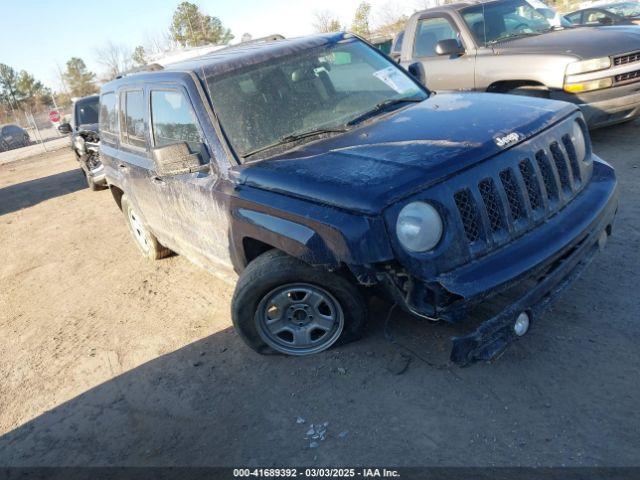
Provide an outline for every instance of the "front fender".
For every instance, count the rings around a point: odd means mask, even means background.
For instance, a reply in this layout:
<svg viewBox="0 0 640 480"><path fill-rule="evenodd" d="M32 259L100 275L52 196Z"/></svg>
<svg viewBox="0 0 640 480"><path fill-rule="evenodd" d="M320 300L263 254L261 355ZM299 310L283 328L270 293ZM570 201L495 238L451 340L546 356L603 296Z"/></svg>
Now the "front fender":
<svg viewBox="0 0 640 480"><path fill-rule="evenodd" d="M230 200L231 225L230 230L230 241L235 269L240 271L251 261L244 247L246 239L256 240L269 245L312 265L321 265L331 269L346 265L355 273L373 264L391 260L393 255L382 218L350 213L330 206L322 205L251 187L238 186Z"/></svg>
<svg viewBox="0 0 640 480"><path fill-rule="evenodd" d="M488 55L478 56L476 62L476 89L485 90L491 85L497 82L526 80L539 83L551 89L562 89L564 84L564 78L567 64L576 61L576 57L568 55L553 55L543 54L501 53Z"/></svg>

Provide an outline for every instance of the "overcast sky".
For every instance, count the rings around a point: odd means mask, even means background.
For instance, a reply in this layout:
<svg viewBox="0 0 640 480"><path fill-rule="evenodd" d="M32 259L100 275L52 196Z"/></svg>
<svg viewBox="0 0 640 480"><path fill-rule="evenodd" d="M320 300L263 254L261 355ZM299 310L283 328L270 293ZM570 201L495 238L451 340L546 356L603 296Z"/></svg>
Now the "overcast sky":
<svg viewBox="0 0 640 480"><path fill-rule="evenodd" d="M110 41L123 44L132 48L167 30L173 13L180 0L111 0L107 1L49 0L13 0L3 4L0 20L0 63L5 63L17 70L25 69L48 86L59 90L57 66L64 70L66 61L73 56L81 57L93 72L99 73L103 69L96 60L96 48ZM318 11L331 10L346 25L350 24L359 0L195 0L204 13L219 17L238 39L247 31L255 38L278 32L288 37L312 33L313 14ZM369 0L373 7L372 18L373 23L381 18L385 9L391 8L408 14L427 4L431 0Z"/></svg>

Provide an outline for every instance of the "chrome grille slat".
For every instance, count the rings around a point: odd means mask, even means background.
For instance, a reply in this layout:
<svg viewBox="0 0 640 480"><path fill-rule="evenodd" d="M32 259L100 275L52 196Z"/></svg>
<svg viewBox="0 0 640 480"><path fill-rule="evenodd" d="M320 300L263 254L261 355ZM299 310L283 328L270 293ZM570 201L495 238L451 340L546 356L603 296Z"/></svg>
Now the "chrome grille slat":
<svg viewBox="0 0 640 480"><path fill-rule="evenodd" d="M618 83L629 83L640 80L640 70L636 70L636 71L629 72L621 74L616 75L615 78L615 82Z"/></svg>
<svg viewBox="0 0 640 480"><path fill-rule="evenodd" d="M635 52L615 57L614 60L614 65L616 66L623 65L640 61L640 51L636 52Z"/></svg>

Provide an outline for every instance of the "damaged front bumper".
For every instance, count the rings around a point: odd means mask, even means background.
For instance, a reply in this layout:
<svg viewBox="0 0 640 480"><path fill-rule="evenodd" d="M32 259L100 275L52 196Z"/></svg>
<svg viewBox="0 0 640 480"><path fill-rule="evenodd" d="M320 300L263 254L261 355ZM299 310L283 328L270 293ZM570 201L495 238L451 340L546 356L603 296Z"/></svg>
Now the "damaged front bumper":
<svg viewBox="0 0 640 480"><path fill-rule="evenodd" d="M385 274L385 284L393 299L407 311L424 318L445 320L454 323L464 320L475 307L501 294L516 293L509 297L510 302L468 335L453 338L451 361L459 365L464 365L480 360L490 360L498 357L517 336L514 326L519 314L526 313L530 321L535 322L556 296L576 279L593 258L598 249L602 249L611 231L618 204L617 186L613 169L604 162L595 160L593 178L583 191L559 213L523 237L497 251L457 269L440 275L431 281L409 280L402 291L389 273ZM424 300L432 298L439 289L452 300L445 306L435 307Z"/></svg>

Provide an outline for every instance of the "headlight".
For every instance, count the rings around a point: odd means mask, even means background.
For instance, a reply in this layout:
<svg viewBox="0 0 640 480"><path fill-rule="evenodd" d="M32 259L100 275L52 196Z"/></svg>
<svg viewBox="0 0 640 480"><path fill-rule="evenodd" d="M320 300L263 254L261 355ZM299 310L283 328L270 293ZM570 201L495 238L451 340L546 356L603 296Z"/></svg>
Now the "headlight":
<svg viewBox="0 0 640 480"><path fill-rule="evenodd" d="M565 83L564 90L569 93L577 93L591 91L610 87L614 84L612 78L604 78L600 79L591 81L575 83Z"/></svg>
<svg viewBox="0 0 640 480"><path fill-rule="evenodd" d="M568 65L566 71L566 75L573 75L591 72L606 69L611 67L611 61L610 57L603 57L601 58L592 59L581 61L575 62Z"/></svg>
<svg viewBox="0 0 640 480"><path fill-rule="evenodd" d="M578 161L586 161L587 148L586 139L582 128L578 121L574 121L572 134L571 135L571 139L574 146L575 151L576 155Z"/></svg>
<svg viewBox="0 0 640 480"><path fill-rule="evenodd" d="M412 202L404 207L399 214L396 227L396 233L402 246L408 250L416 252L422 252L433 249L440 241L443 231L443 223L439 214L433 206L424 202Z"/></svg>

